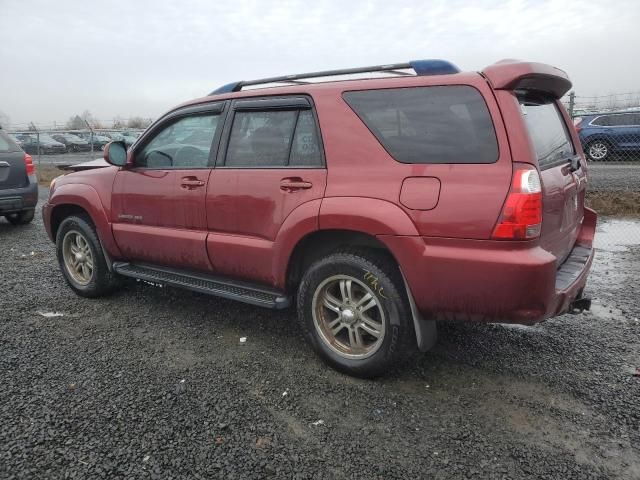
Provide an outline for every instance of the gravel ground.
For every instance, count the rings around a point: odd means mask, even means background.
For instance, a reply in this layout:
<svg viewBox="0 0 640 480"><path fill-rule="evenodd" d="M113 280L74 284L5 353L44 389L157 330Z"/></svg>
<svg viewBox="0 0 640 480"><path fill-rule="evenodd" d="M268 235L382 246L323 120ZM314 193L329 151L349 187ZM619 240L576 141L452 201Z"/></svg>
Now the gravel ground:
<svg viewBox="0 0 640 480"><path fill-rule="evenodd" d="M605 163L589 163L589 172L590 180L589 189L595 191L629 191L640 192L640 160L635 164L625 164Z"/></svg>
<svg viewBox="0 0 640 480"><path fill-rule="evenodd" d="M410 365L376 381L357 380L329 370L312 353L299 335L292 312L279 313L187 292L133 283L107 299L89 300L75 296L64 284L39 216L33 224L18 229L0 220L0 318L0 478L386 478L423 478L640 479L640 378L632 376L640 361L640 245L619 246L615 239L617 222L607 222L588 292L595 300L593 313L558 318L534 327L458 324L441 324L438 347ZM64 317L44 318L36 312L64 312Z"/></svg>

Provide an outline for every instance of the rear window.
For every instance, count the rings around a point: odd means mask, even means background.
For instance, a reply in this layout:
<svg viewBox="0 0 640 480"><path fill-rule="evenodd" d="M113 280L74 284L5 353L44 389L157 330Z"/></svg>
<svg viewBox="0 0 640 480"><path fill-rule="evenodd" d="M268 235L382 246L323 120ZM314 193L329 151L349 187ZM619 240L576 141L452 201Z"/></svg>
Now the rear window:
<svg viewBox="0 0 640 480"><path fill-rule="evenodd" d="M0 153L16 152L20 150L19 146L10 138L8 134L0 130Z"/></svg>
<svg viewBox="0 0 640 480"><path fill-rule="evenodd" d="M530 99L519 98L523 115L535 150L540 169L548 168L569 160L574 154L574 149L564 121L556 105L552 100Z"/></svg>
<svg viewBox="0 0 640 480"><path fill-rule="evenodd" d="M402 163L430 164L437 163L494 163L498 157L498 147L493 123L484 99L476 89L468 86L436 86L345 92L344 99L367 126L393 158Z"/></svg>

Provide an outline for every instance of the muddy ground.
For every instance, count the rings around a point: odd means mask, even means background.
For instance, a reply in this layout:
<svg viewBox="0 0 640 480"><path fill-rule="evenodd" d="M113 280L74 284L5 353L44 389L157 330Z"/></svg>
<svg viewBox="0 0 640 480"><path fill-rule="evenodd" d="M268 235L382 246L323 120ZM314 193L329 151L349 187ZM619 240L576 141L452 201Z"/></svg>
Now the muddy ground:
<svg viewBox="0 0 640 480"><path fill-rule="evenodd" d="M0 478L423 478L640 479L640 379L632 374L640 364L640 224L604 220L588 292L595 299L592 313L564 316L533 327L441 323L439 345L415 362L376 381L357 380L330 370L315 357L298 333L293 312L280 313L182 291L133 283L109 298L89 300L76 297L64 284L39 216L32 225L16 228L0 220ZM44 318L37 312L61 312L63 317Z"/></svg>

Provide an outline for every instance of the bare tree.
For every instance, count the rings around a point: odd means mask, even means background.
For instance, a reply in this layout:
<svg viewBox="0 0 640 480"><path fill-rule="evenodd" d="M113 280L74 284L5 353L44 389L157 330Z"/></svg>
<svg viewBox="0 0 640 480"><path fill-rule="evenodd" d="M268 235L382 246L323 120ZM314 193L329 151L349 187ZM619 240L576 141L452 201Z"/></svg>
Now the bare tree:
<svg viewBox="0 0 640 480"><path fill-rule="evenodd" d="M86 125L83 119L80 115L76 115L71 117L70 118L66 124L66 128L69 129L77 130L78 129L82 129L86 128Z"/></svg>
<svg viewBox="0 0 640 480"><path fill-rule="evenodd" d="M128 128L132 128L141 129L145 128L149 126L151 122L151 119L145 118L147 119L137 116L136 117L132 117L128 120L127 125Z"/></svg>
<svg viewBox="0 0 640 480"><path fill-rule="evenodd" d="M125 127L125 123L123 119L122 118L118 116L119 117L114 118L112 128L116 129L120 129Z"/></svg>

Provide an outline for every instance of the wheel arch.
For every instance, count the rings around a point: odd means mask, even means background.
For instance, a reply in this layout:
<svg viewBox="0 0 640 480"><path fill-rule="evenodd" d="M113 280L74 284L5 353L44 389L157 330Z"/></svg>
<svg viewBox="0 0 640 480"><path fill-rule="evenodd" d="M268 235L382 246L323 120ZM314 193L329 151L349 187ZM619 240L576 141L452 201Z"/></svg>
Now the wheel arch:
<svg viewBox="0 0 640 480"><path fill-rule="evenodd" d="M288 262L286 274L286 291L291 292L296 292L305 271L313 262L333 252L343 249L374 250L377 254L386 256L397 268L403 283L397 287L404 292L409 303L417 346L420 351L426 351L433 347L437 339L436 323L432 320L426 320L422 317L415 304L411 290L405 278L399 263L391 250L381 239L371 234L359 231L340 229L333 229L329 230L320 230L310 233L301 239L294 248Z"/></svg>
<svg viewBox="0 0 640 480"><path fill-rule="evenodd" d="M56 188L52 197L49 202L51 206L50 219L51 238L55 241L57 230L64 218L75 213L88 215L95 227L98 237L106 254L112 257L118 258L120 253L112 233L111 225L97 191L92 186L81 184L66 184Z"/></svg>

